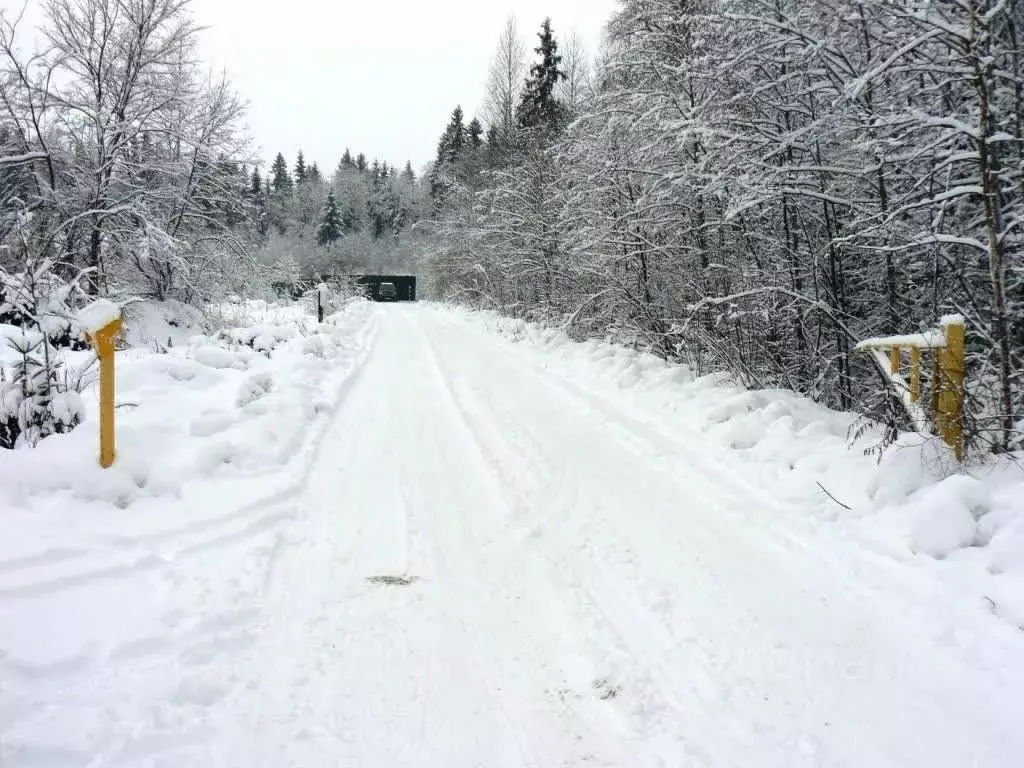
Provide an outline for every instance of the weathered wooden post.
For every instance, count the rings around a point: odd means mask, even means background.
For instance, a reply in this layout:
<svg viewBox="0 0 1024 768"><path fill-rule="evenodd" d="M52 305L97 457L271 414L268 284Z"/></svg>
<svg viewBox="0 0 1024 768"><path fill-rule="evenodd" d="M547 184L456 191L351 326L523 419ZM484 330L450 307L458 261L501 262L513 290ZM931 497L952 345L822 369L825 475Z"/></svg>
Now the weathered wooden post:
<svg viewBox="0 0 1024 768"><path fill-rule="evenodd" d="M80 312L77 318L90 341L96 348L100 371L99 381L100 395L100 446L99 463L104 468L109 468L114 462L116 453L115 446L115 340L123 325L120 309L110 301L102 299L94 302Z"/></svg>

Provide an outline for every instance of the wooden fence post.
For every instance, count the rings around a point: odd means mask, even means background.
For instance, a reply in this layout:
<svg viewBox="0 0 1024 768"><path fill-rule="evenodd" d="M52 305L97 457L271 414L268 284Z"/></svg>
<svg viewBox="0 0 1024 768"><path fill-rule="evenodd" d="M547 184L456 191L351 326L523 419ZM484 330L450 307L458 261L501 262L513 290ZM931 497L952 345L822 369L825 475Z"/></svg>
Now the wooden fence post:
<svg viewBox="0 0 1024 768"><path fill-rule="evenodd" d="M954 451L958 461L963 461L964 454L965 387L965 349L966 323L961 315L952 315L941 318L939 333L933 330L922 333L874 338L858 342L857 350L870 352L884 375L899 395L917 431L928 432L932 423L941 437ZM921 395L921 358L925 351L932 351L931 415L918 405ZM911 369L908 383L900 375L902 349L909 347L911 354Z"/></svg>
<svg viewBox="0 0 1024 768"><path fill-rule="evenodd" d="M86 332L89 338L96 348L99 365L100 417L100 445L99 464L105 469L113 465L116 456L115 433L115 341L122 328L122 318L117 318L99 329Z"/></svg>
<svg viewBox="0 0 1024 768"><path fill-rule="evenodd" d="M936 419L942 438L953 448L958 460L962 460L964 449L963 440L965 361L965 320L958 316L947 316L942 319L941 324L946 342L945 346L939 350L938 359L940 375L935 385L938 391L936 414Z"/></svg>

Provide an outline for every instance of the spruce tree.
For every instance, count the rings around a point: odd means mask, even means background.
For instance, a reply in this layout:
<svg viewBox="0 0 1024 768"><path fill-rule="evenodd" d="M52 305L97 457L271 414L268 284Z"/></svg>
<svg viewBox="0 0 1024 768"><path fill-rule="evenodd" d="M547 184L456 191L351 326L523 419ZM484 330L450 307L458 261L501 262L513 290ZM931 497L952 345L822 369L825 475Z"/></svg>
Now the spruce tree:
<svg viewBox="0 0 1024 768"><path fill-rule="evenodd" d="M322 175L315 161L309 168L307 174L307 180L315 184L319 184L322 180Z"/></svg>
<svg viewBox="0 0 1024 768"><path fill-rule="evenodd" d="M406 165L401 174L401 179L406 182L411 183L415 182L416 176L411 165L411 161L407 161Z"/></svg>
<svg viewBox="0 0 1024 768"><path fill-rule="evenodd" d="M465 127L463 123L464 114L461 106L457 106L453 111L448 125L441 137L438 144L437 161L438 165L455 162L465 144Z"/></svg>
<svg viewBox="0 0 1024 768"><path fill-rule="evenodd" d="M340 162L340 166L350 168L354 166L354 162L350 150L346 148Z"/></svg>
<svg viewBox="0 0 1024 768"><path fill-rule="evenodd" d="M250 179L249 192L252 197L259 198L263 192L263 181L261 176L257 167L254 167Z"/></svg>
<svg viewBox="0 0 1024 768"><path fill-rule="evenodd" d="M359 153L356 158L355 166L361 173L367 171L367 159L363 153Z"/></svg>
<svg viewBox="0 0 1024 768"><path fill-rule="evenodd" d="M480 121L475 116L467 127L468 140L469 146L475 149L479 149L483 143L483 127Z"/></svg>
<svg viewBox="0 0 1024 768"><path fill-rule="evenodd" d="M307 180L307 168L304 159L303 152L299 150L294 173L295 183L300 184Z"/></svg>
<svg viewBox="0 0 1024 768"><path fill-rule="evenodd" d="M333 189L329 189L316 234L319 245L331 245L342 237L344 230L344 226L334 193Z"/></svg>
<svg viewBox="0 0 1024 768"><path fill-rule="evenodd" d="M292 178L289 174L286 161L282 153L278 153L272 166L272 182L274 193L291 193L293 186Z"/></svg>
<svg viewBox="0 0 1024 768"><path fill-rule="evenodd" d="M562 124L565 116L564 106L554 97L555 89L559 80L565 80L566 74L559 68L563 58L557 53L558 45L551 28L550 18L546 18L539 33L540 45L533 50L540 56L540 61L531 66L530 75L525 84L525 90L517 110L517 118L521 128L545 128L556 131Z"/></svg>

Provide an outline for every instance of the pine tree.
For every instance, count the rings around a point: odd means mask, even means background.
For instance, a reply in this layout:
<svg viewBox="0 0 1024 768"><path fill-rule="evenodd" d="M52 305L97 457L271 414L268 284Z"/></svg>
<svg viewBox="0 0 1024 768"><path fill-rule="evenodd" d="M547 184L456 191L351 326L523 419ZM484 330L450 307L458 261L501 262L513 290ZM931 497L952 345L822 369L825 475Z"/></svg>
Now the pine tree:
<svg viewBox="0 0 1024 768"><path fill-rule="evenodd" d="M517 118L521 128L536 128L540 127L557 130L564 121L565 113L564 107L554 96L556 86L560 80L565 80L565 73L559 68L563 58L557 53L558 45L551 28L550 18L546 18L539 33L540 45L533 50L542 58L531 67L523 95L517 110Z"/></svg>
<svg viewBox="0 0 1024 768"><path fill-rule="evenodd" d="M401 174L401 179L406 182L411 184L415 182L416 176L411 165L411 161L407 161L406 165Z"/></svg>
<svg viewBox="0 0 1024 768"><path fill-rule="evenodd" d="M256 166L250 175L246 194L251 198L253 205L252 219L256 226L256 230L261 236L266 235L268 224L266 207L267 195L264 190L265 182Z"/></svg>
<svg viewBox="0 0 1024 768"><path fill-rule="evenodd" d="M349 168L354 167L354 162L350 150L346 148L339 164L343 167Z"/></svg>
<svg viewBox="0 0 1024 768"><path fill-rule="evenodd" d="M342 237L344 230L344 226L334 193L333 189L329 189L317 231L317 240L320 245L331 245Z"/></svg>
<svg viewBox="0 0 1024 768"><path fill-rule="evenodd" d="M322 175L315 161L310 167L307 174L307 180L315 184L321 183L322 179Z"/></svg>
<svg viewBox="0 0 1024 768"><path fill-rule="evenodd" d="M475 149L479 149L483 143L483 127L478 118L474 117L467 127L468 139L469 146Z"/></svg>
<svg viewBox="0 0 1024 768"><path fill-rule="evenodd" d="M438 142L437 164L454 163L465 144L465 127L463 123L464 115L461 106L457 106L453 111L448 125Z"/></svg>
<svg viewBox="0 0 1024 768"><path fill-rule="evenodd" d="M272 166L272 182L274 193L291 193L293 186L292 178L289 174L284 155L279 152Z"/></svg>
<svg viewBox="0 0 1024 768"><path fill-rule="evenodd" d="M295 183L300 184L307 180L307 168L304 159L303 151L299 150L294 173Z"/></svg>
<svg viewBox="0 0 1024 768"><path fill-rule="evenodd" d="M359 153L356 158L355 165L359 172L365 172L367 169L367 160L365 154Z"/></svg>

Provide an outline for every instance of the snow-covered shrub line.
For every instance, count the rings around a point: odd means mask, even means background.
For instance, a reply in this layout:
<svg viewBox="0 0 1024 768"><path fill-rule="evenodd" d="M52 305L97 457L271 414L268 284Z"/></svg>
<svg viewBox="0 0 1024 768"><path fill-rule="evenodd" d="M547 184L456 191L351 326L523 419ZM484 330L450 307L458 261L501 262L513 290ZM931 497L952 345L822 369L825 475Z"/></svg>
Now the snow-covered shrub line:
<svg viewBox="0 0 1024 768"><path fill-rule="evenodd" d="M450 308L508 339L510 350L529 348L542 354L549 372L576 385L628 403L633 411L647 411L655 428L701 442L710 451L727 451L730 466L742 461L744 472L735 480L762 488L766 514L790 513L841 531L846 537L927 571L1013 625L1024 629L1024 455L1011 455L972 465L958 465L949 448L937 438L911 433L902 434L877 457L869 450L880 437L880 429L870 426L852 441L858 414L836 412L787 390L747 390L723 373L696 378L684 365L672 365L655 356L607 341L574 342L560 330L484 312Z"/></svg>

